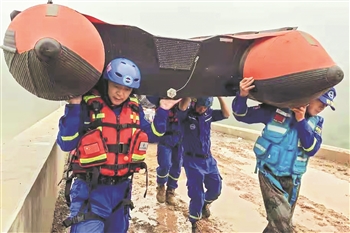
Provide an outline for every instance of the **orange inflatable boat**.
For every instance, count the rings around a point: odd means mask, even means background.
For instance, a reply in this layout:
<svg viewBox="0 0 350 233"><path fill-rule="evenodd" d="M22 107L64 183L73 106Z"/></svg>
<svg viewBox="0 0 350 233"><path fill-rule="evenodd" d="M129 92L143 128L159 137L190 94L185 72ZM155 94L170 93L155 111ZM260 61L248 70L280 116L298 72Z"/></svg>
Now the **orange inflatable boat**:
<svg viewBox="0 0 350 233"><path fill-rule="evenodd" d="M222 35L198 37L187 40L155 36L135 26L109 24L91 16L85 15L67 7L54 4L43 4L34 6L23 11L13 11L11 15L12 20L7 30L2 48L9 71L21 86L38 97L51 100L65 100L73 96L84 94L97 83L107 63L112 59L118 57L125 57L135 62L141 70L142 82L137 94L157 96L167 96L169 89L176 90L175 98L187 96L234 96L239 88L239 81L244 77L254 76L256 88L250 93L249 98L280 107L291 107L304 105L342 81L344 74L317 40L309 34L291 27L262 31L245 32Z"/></svg>

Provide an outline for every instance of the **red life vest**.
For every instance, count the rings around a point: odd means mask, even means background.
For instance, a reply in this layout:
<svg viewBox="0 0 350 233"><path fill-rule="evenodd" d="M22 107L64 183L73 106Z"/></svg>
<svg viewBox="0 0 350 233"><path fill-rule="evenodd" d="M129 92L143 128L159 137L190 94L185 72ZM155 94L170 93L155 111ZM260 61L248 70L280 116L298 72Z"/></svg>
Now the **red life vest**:
<svg viewBox="0 0 350 233"><path fill-rule="evenodd" d="M169 110L168 117L168 121L169 123L173 123L178 122L177 114L176 113L176 109L178 106L177 104L175 105ZM160 106L159 107L154 110L157 111L157 110Z"/></svg>
<svg viewBox="0 0 350 233"><path fill-rule="evenodd" d="M178 122L178 119L176 113L176 106L177 108L176 104L174 107L170 109L168 116L169 123L173 123Z"/></svg>
<svg viewBox="0 0 350 233"><path fill-rule="evenodd" d="M139 103L137 98L132 98L123 105L120 115L116 116L112 109L105 103L95 90L92 95L87 95L83 97L89 109L90 122L88 131L82 137L79 142L75 153L71 162L73 173L85 173L94 167L100 167L100 175L109 176L121 176L130 175L135 172L137 172L141 169L146 168L144 163L146 152L148 145L148 135L140 129L139 108Z"/></svg>

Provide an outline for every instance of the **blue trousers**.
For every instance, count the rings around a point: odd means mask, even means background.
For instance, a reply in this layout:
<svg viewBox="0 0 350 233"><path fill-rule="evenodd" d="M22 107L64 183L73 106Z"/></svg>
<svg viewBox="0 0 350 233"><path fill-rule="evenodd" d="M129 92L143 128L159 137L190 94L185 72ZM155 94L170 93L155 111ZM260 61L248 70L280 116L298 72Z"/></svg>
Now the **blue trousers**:
<svg viewBox="0 0 350 233"><path fill-rule="evenodd" d="M157 157L158 165L159 165L156 170L157 172L157 183L162 185L167 183L167 187L174 189L178 188L178 180L180 176L182 164L182 149L181 145L179 146L173 147L169 147L162 144L158 144L157 153Z"/></svg>
<svg viewBox="0 0 350 233"><path fill-rule="evenodd" d="M129 207L122 206L114 212L112 214L112 209L121 201L125 198L125 195L129 188L128 198L131 198L131 180L127 180L114 185L99 185L89 193L89 188L86 182L81 179L75 179L72 185L70 193L71 202L70 211L70 217L76 216L85 200L89 199L91 206L91 211L107 220L104 222L97 220L89 220L77 223L71 226L70 233L84 233L88 232L99 233L127 233L129 226ZM84 212L88 212L86 208Z"/></svg>
<svg viewBox="0 0 350 233"><path fill-rule="evenodd" d="M195 222L201 219L202 215L202 209L205 203L211 203L215 200L221 195L222 185L222 179L218 169L216 160L211 156L205 159L196 157L192 157L184 155L183 163L187 178L187 183L188 195L190 199L189 210L189 218L190 222ZM207 190L204 191L203 184Z"/></svg>

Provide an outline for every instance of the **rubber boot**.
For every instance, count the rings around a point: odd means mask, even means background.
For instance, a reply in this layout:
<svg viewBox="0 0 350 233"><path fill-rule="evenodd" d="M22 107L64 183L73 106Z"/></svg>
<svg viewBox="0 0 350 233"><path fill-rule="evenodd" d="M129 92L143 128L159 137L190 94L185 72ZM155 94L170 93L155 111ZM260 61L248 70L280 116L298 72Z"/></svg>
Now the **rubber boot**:
<svg viewBox="0 0 350 233"><path fill-rule="evenodd" d="M170 188L168 187L166 191L166 202L167 204L175 206L176 204L175 193L175 189Z"/></svg>
<svg viewBox="0 0 350 233"><path fill-rule="evenodd" d="M157 188L157 192L156 197L158 202L160 203L164 203L165 201L165 186L163 185L158 184Z"/></svg>
<svg viewBox="0 0 350 233"><path fill-rule="evenodd" d="M190 223L192 224L192 233L201 233L200 226L198 223L198 221Z"/></svg>
<svg viewBox="0 0 350 233"><path fill-rule="evenodd" d="M209 218L211 214L210 209L209 210L210 204L208 203L204 203L204 205L202 209L202 217L205 218Z"/></svg>

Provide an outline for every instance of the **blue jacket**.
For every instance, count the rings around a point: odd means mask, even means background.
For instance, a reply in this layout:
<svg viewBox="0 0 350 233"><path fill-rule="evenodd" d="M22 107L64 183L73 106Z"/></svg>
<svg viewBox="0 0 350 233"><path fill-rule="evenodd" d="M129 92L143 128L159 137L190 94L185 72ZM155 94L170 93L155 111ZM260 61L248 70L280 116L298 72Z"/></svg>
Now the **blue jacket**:
<svg viewBox="0 0 350 233"><path fill-rule="evenodd" d="M240 97L238 92L236 97L232 103L233 116L238 120L249 124L256 123L262 123L266 125L262 132L262 135L257 138L253 149L256 156L257 162L256 169L258 168L284 195L292 206L296 201L298 194L297 190L300 184L302 175L306 172L309 159L312 156L319 150L322 142L321 131L322 133L323 118L319 116L305 117L307 118L297 123L294 113L289 109L282 109L264 104L248 108L246 102L248 98ZM292 178L294 184L291 195L284 190L281 184L273 175L278 176L288 176Z"/></svg>
<svg viewBox="0 0 350 233"><path fill-rule="evenodd" d="M80 135L84 127L84 124L88 124L90 121L89 117L86 103L82 100L81 104L66 104L65 111L64 115L60 118L59 123L59 130L57 138L57 142L63 151L70 151L76 148L79 141L82 135ZM146 132L148 136L150 141L159 141L159 137L163 136L166 131L166 127L168 115L169 111L158 107L153 123L151 124L145 119L145 115L140 104L140 113L139 111L140 125L141 129ZM117 117L120 114L122 107L112 108Z"/></svg>
<svg viewBox="0 0 350 233"><path fill-rule="evenodd" d="M160 138L159 139L159 143L166 146L171 147L175 147L176 145L180 145L182 140L182 134L180 125L178 119L177 120L178 105L175 105L171 110L170 108L169 113L167 121L167 125L166 127L167 129L164 135ZM160 98L155 96L147 96L148 101L156 106L156 108L160 108L159 107ZM150 142L154 142L152 141L150 140Z"/></svg>
<svg viewBox="0 0 350 233"><path fill-rule="evenodd" d="M196 154L207 155L211 155L211 142L210 138L211 128L211 123L225 119L222 110L215 110L208 108L206 112L201 115L196 114L192 106L185 111L178 110L178 119L179 119L183 134L183 139L182 146L183 144L184 153L188 152Z"/></svg>
<svg viewBox="0 0 350 233"><path fill-rule="evenodd" d="M252 107L247 108L247 97L241 97L238 93L232 103L232 109L234 117L239 121L244 122L249 124L258 123L268 124L274 118L277 108L275 107L264 104ZM305 148L305 153L309 156L314 156L319 149L322 143L322 137L321 137L323 122L323 118L319 116L316 117L319 119L316 126L313 130L309 124L308 125L307 118L299 122L296 121L293 114L293 119L290 123L290 127L296 128L301 147Z"/></svg>
<svg viewBox="0 0 350 233"><path fill-rule="evenodd" d="M167 121L167 129L165 134L159 139L159 143L164 145L166 146L173 147L177 145L180 145L182 141L182 132L179 120L178 119L177 114L178 110L177 106L174 106L173 108L169 110L169 113Z"/></svg>

